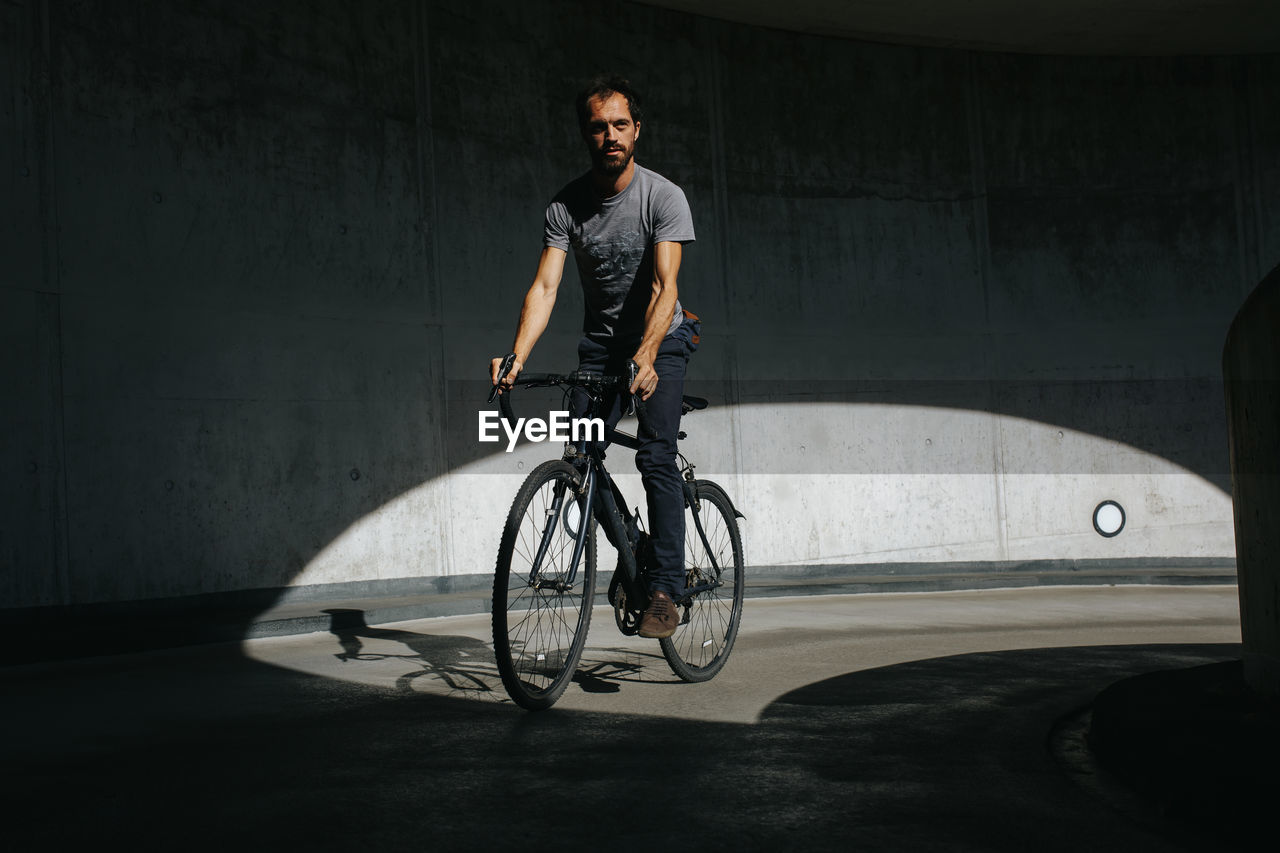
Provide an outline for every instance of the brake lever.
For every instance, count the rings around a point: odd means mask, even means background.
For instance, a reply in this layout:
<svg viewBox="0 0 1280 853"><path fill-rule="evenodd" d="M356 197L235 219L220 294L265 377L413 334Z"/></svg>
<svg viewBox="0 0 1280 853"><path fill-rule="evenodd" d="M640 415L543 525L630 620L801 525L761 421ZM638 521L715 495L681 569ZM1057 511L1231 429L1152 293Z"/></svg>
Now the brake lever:
<svg viewBox="0 0 1280 853"><path fill-rule="evenodd" d="M492 404L499 393L502 381L510 371L516 358L516 354L512 352L503 357L499 370L498 381L492 387L487 400L488 404Z"/></svg>
<svg viewBox="0 0 1280 853"><path fill-rule="evenodd" d="M625 399L622 405L621 415L625 417L635 412L639 401L638 396L630 391L635 382L639 369L637 364L632 360L628 360L627 365L627 373L625 381Z"/></svg>

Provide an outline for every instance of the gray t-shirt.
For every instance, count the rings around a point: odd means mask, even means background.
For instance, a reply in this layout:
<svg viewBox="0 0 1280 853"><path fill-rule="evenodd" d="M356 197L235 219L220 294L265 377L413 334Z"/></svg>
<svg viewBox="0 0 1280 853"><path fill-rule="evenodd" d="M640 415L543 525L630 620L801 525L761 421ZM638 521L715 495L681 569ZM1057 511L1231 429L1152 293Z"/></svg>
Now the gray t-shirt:
<svg viewBox="0 0 1280 853"><path fill-rule="evenodd" d="M645 314L652 294L654 244L666 241L686 243L695 239L691 214L685 197L679 186L636 163L633 178L625 190L612 197L601 199L595 192L589 172L569 184L555 196L546 211L544 245L567 251L572 247L582 283L585 304L584 335L602 343L630 345L643 338ZM678 329L684 317L678 301L668 335Z"/></svg>

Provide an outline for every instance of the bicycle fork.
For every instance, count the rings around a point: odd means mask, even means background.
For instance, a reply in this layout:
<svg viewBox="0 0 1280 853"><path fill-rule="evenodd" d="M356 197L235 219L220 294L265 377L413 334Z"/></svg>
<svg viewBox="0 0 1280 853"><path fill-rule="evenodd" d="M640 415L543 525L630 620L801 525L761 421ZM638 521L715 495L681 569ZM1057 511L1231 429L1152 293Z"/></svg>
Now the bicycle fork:
<svg viewBox="0 0 1280 853"><path fill-rule="evenodd" d="M701 593L715 589L723 585L721 578L722 571L719 565L714 551L708 539L701 520L701 508L696 496L695 483L690 474L682 482L685 499L691 510L695 529L709 559L714 575L710 580L687 588L682 595L675 603L679 606L688 605L692 599Z"/></svg>
<svg viewBox="0 0 1280 853"><path fill-rule="evenodd" d="M589 512L592 505L595 480L592 471L587 470L585 496L580 499L575 491L570 489L569 483L563 481L557 484L552 505L546 512L546 520L538 550L529 577L529 586L536 590L551 589L558 593L563 593L573 588L589 531ZM574 537L574 547L567 574L562 576L543 576L542 563L552 543L556 529L562 523ZM565 517L566 512L565 497L578 504L578 527L576 531L571 530Z"/></svg>

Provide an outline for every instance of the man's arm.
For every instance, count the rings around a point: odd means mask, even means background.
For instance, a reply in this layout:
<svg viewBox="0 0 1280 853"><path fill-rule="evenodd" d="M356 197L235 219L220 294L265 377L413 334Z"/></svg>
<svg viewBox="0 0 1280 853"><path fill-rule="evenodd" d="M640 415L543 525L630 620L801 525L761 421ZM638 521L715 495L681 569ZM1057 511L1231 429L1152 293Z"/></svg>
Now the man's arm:
<svg viewBox="0 0 1280 853"><path fill-rule="evenodd" d="M566 252L555 247L545 247L541 254L534 280L524 300L512 350L516 357L511 369L502 382L503 389L510 388L521 371L539 337L545 330L549 321L563 274ZM498 385L498 374L502 358L493 358L490 367L492 384Z"/></svg>
<svg viewBox="0 0 1280 853"><path fill-rule="evenodd" d="M678 295L677 280L682 254L682 244L678 242L664 241L655 244L653 265L654 277L650 302L646 314L645 331L639 348L633 358L639 369L636 379L630 389L632 393L640 392L642 399L648 400L656 387L658 378L653 366L658 350L670 327Z"/></svg>

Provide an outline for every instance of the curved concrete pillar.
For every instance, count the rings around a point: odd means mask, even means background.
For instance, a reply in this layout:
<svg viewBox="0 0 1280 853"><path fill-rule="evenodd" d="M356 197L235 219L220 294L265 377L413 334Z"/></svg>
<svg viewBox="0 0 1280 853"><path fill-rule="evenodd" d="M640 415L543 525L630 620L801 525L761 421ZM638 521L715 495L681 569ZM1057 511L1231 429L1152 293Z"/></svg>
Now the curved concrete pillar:
<svg viewBox="0 0 1280 853"><path fill-rule="evenodd" d="M1223 366L1225 380L1241 614L1246 680L1256 691L1280 696L1280 266L1267 275L1246 301L1230 327L1224 349Z"/></svg>

